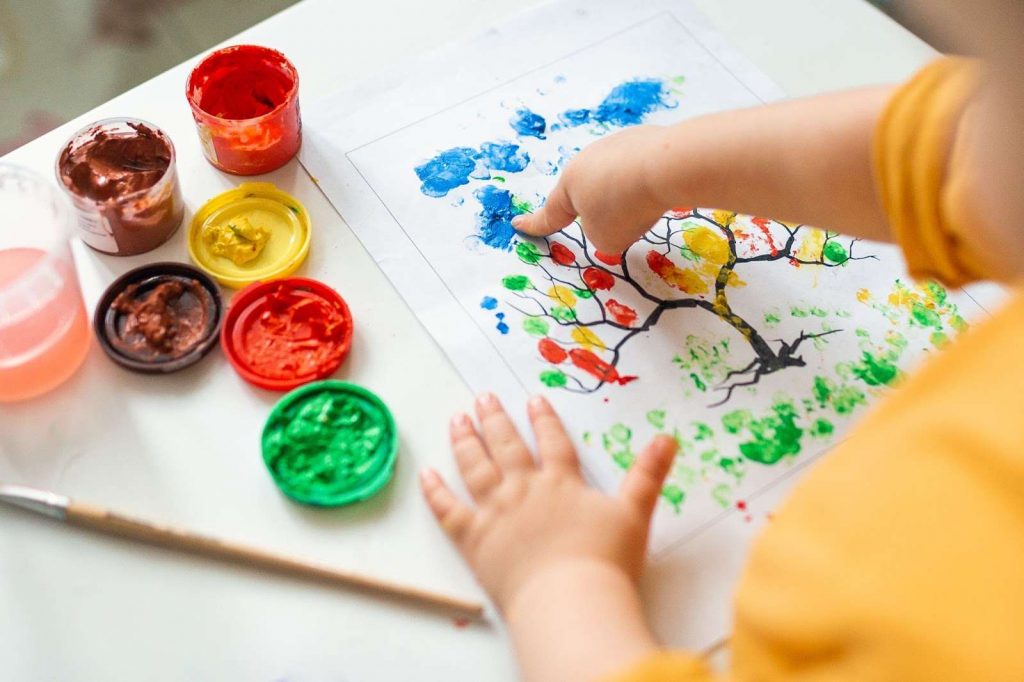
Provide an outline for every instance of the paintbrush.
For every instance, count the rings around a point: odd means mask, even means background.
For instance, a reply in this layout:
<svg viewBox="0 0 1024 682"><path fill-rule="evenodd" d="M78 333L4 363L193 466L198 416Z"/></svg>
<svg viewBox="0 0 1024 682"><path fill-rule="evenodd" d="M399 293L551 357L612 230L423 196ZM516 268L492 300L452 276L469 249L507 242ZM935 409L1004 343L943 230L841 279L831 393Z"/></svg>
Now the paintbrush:
<svg viewBox="0 0 1024 682"><path fill-rule="evenodd" d="M133 518L102 508L79 502L58 494L26 487L0 484L0 501L77 526L170 549L196 554L260 570L292 575L321 581L335 585L408 601L443 610L462 617L479 618L483 613L482 604L349 572L301 559L284 556L251 546L201 535L185 530Z"/></svg>

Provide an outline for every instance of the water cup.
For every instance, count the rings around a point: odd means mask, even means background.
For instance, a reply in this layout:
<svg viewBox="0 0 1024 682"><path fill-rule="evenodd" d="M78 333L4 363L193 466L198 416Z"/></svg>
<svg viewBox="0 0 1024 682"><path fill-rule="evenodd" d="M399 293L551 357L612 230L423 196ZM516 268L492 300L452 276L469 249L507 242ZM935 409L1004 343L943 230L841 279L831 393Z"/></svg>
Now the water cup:
<svg viewBox="0 0 1024 682"><path fill-rule="evenodd" d="M88 351L90 331L69 245L74 219L66 197L41 177L23 168L0 163L0 214L5 218L0 225L0 403L30 398L51 390L70 377L82 363Z"/></svg>

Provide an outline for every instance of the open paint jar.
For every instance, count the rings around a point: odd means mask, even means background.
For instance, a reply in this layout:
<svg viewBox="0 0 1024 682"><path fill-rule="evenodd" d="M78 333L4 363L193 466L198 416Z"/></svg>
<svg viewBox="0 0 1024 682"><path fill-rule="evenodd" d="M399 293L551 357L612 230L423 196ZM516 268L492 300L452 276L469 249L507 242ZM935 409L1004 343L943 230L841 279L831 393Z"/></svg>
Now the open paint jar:
<svg viewBox="0 0 1024 682"><path fill-rule="evenodd" d="M52 389L71 376L84 360L89 347L89 327L69 246L73 215L66 199L44 179L22 168L0 164L0 258L0 403L29 398Z"/></svg>
<svg viewBox="0 0 1024 682"><path fill-rule="evenodd" d="M113 118L99 121L77 132L65 145L56 162L56 173L59 184L67 191L76 210L80 237L88 245L99 252L122 256L145 253L165 243L179 227L183 219L184 207L176 174L174 146L166 134L151 124L132 118Z"/></svg>
<svg viewBox="0 0 1024 682"><path fill-rule="evenodd" d="M252 45L238 45L221 49L210 54L195 67L187 82L186 92L206 158L218 169L238 175L253 175L269 172L282 166L297 153L301 139L301 127L298 97L299 73L284 55L273 49Z"/></svg>

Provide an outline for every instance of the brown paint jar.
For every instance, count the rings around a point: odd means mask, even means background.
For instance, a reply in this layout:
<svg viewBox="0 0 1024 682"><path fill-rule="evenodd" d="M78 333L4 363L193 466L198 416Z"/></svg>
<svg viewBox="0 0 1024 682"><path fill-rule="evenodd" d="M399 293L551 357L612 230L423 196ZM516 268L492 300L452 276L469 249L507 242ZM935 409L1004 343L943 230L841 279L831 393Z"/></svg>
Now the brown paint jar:
<svg viewBox="0 0 1024 682"><path fill-rule="evenodd" d="M184 207L176 171L174 147L169 137L157 127L144 121L130 118L112 118L99 121L80 130L64 145L56 163L57 181L69 195L75 208L79 235L86 244L95 250L112 255L125 256L145 253L163 244L175 233L183 219Z"/></svg>

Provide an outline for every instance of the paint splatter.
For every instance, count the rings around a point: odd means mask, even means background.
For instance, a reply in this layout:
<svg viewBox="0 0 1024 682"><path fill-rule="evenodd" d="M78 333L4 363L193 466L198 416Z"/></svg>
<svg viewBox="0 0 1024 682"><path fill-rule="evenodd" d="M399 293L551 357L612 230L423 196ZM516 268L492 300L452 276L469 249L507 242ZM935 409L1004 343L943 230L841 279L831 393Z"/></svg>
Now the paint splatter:
<svg viewBox="0 0 1024 682"><path fill-rule="evenodd" d="M518 135L525 137L535 137L539 139L545 139L546 123L544 117L534 112L527 108L521 108L516 110L514 117L508 123Z"/></svg>
<svg viewBox="0 0 1024 682"><path fill-rule="evenodd" d="M614 87L599 105L593 109L571 109L564 112L559 117L563 124L570 127L591 123L621 127L636 125L642 122L647 115L657 110L671 108L677 106L664 82L658 79L637 79L624 82Z"/></svg>
<svg viewBox="0 0 1024 682"><path fill-rule="evenodd" d="M485 142L480 146L479 158L488 169L509 172L521 172L526 168L530 161L528 153L518 145L511 143L499 143Z"/></svg>
<svg viewBox="0 0 1024 682"><path fill-rule="evenodd" d="M485 180L491 177L490 171L517 172L523 171L529 163L529 155L516 144L505 142L486 142L481 145L479 150L471 147L456 147L441 152L431 159L415 168L415 173L421 181L421 192L428 196L437 198L446 196L448 192L460 186L468 184L470 178Z"/></svg>
<svg viewBox="0 0 1024 682"><path fill-rule="evenodd" d="M493 310L497 308L498 302L496 298L489 296L484 296L480 303L480 307L486 310Z"/></svg>

